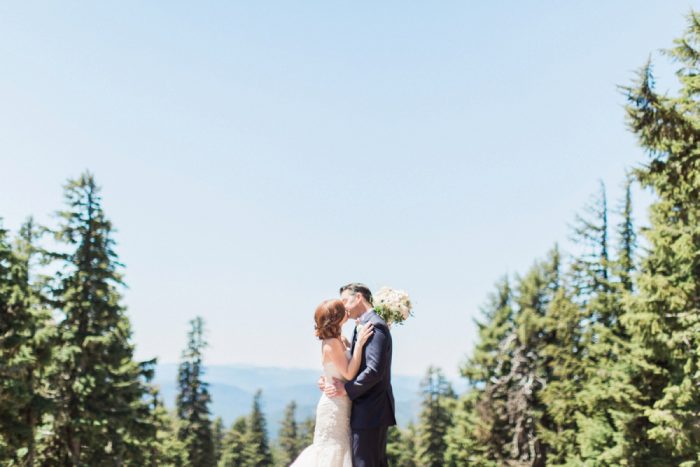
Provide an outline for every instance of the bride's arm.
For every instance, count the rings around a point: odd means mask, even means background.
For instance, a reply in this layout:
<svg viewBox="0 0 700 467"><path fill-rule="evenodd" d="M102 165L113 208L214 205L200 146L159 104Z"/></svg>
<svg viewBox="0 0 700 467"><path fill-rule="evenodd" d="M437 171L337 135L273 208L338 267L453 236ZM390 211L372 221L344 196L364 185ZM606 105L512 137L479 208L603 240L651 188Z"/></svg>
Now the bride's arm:
<svg viewBox="0 0 700 467"><path fill-rule="evenodd" d="M348 375L345 376L346 380L352 380L357 376L361 363L363 354L363 350L365 346L374 333L372 324L367 324L358 334L353 354L348 364Z"/></svg>

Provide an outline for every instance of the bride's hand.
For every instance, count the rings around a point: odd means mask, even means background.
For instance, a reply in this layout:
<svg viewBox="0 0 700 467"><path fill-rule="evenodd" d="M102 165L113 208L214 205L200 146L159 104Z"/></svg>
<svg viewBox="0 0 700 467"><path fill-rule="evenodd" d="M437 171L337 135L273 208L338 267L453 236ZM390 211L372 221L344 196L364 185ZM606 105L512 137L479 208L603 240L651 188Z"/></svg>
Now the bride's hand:
<svg viewBox="0 0 700 467"><path fill-rule="evenodd" d="M373 324L368 324L362 328L357 337L357 343L356 348L362 348L373 334Z"/></svg>

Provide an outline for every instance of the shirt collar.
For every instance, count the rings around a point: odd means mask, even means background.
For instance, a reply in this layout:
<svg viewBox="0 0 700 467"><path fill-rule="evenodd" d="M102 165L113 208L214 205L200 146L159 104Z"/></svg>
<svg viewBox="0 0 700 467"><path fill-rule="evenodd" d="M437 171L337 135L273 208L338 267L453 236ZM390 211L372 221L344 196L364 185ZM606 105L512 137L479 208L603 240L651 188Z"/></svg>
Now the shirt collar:
<svg viewBox="0 0 700 467"><path fill-rule="evenodd" d="M356 319L356 324L365 324L370 319L371 315L371 314L374 310L375 309L371 308L366 311L360 316Z"/></svg>

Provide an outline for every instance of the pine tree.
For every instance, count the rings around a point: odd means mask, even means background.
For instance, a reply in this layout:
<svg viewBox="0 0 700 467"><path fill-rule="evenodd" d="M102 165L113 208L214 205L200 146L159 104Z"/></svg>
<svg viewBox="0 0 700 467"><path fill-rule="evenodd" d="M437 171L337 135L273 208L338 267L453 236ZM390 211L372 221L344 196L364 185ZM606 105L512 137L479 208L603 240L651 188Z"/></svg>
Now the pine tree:
<svg viewBox="0 0 700 467"><path fill-rule="evenodd" d="M149 443L155 435L155 428L150 421L150 408L146 399L149 391L148 381L152 378L154 361L140 363L133 360L134 345L130 342L131 330L119 290L123 285L111 224L103 211L98 187L92 175L87 173L76 180L69 181L65 188L66 209L59 213L62 222L55 235L66 251L52 255L61 262L55 294L55 301L63 317L58 326L59 345L51 377L56 396L56 407L53 412L52 433L46 450L44 465L103 465L108 462L114 465L143 464L144 443Z"/></svg>
<svg viewBox="0 0 700 467"><path fill-rule="evenodd" d="M416 458L416 451L417 429L414 423L410 421L405 430L402 431L402 440L403 446L400 458L399 458L397 466L400 467L417 467Z"/></svg>
<svg viewBox="0 0 700 467"><path fill-rule="evenodd" d="M222 454L221 458L219 462L219 467L242 467L252 465L245 457L244 449L246 441L246 434L248 430L247 425L247 421L245 417L240 417L233 423L231 428L226 434L224 438Z"/></svg>
<svg viewBox="0 0 700 467"><path fill-rule="evenodd" d="M605 257L614 273L608 279L599 274L595 281L605 286L599 287L586 297L582 312L584 317L582 335L578 350L582 372L576 414L576 450L569 453L570 461L575 463L596 462L602 465L619 465L627 460L628 440L624 432L631 413L636 410L631 402L638 398L639 390L630 384L629 371L633 357L630 349L628 332L622 322L625 301L633 289L632 276L635 260L636 235L632 219L632 205L630 179L625 184L625 195L620 212L621 220L617 230L619 237L617 256L614 260ZM600 243L597 251L602 251L603 247ZM599 268L589 273L595 275Z"/></svg>
<svg viewBox="0 0 700 467"><path fill-rule="evenodd" d="M255 466L271 466L273 462L272 456L269 445L266 424L266 420L261 407L262 392L258 390L254 397L252 410L248 418L245 440L244 455L246 461L246 465Z"/></svg>
<svg viewBox="0 0 700 467"><path fill-rule="evenodd" d="M505 413L505 407L502 406L501 410L479 410L488 407L485 401L483 388L473 388L460 397L457 402L453 417L453 421L446 434L445 466L456 466L477 465L487 467L497 467L505 456L503 451L509 440L505 439L499 439L496 430L508 431L507 418L501 426L494 425L494 412Z"/></svg>
<svg viewBox="0 0 700 467"><path fill-rule="evenodd" d="M635 263L635 254L637 246L637 236L634 224L633 217L632 195L631 190L633 181L632 177L628 177L625 182L624 189L625 195L619 213L622 219L617 229L619 238L618 254L615 263L615 269L621 285L624 290L628 292L632 292L634 283L632 275L636 268Z"/></svg>
<svg viewBox="0 0 700 467"><path fill-rule="evenodd" d="M613 263L608 253L589 256L588 269L575 269L574 280L584 278L588 288L567 286L562 273L560 255L556 247L546 261L538 263L518 282L511 307L502 283L484 311L485 322L480 328L480 340L472 357L462 370L473 388L461 397L454 414L454 422L447 434L446 465L502 465L510 463L536 465L579 465L588 460L607 465L620 464L621 432L631 405L619 399L635 395L624 388L627 357L623 357L625 331L618 322L621 310L619 290L625 288L604 275L604 265ZM598 235L599 242L607 242L607 236ZM609 387L615 387L619 392L610 394ZM594 265L595 257L602 264ZM591 275L583 278L582 272Z"/></svg>
<svg viewBox="0 0 700 467"><path fill-rule="evenodd" d="M556 424L552 419L543 400L543 389L556 378L551 363L556 336L552 321L550 308L561 288L560 255L556 247L546 261L538 262L523 278L518 278L516 292L512 292L507 281L501 281L484 311L486 322L479 327L481 340L477 345L474 354L462 370L472 386L471 390L461 397L455 411L453 425L448 431L446 438L448 444L444 460L449 465L491 465L518 464L545 465L549 447L544 440L548 431L556 430Z"/></svg>
<svg viewBox="0 0 700 467"><path fill-rule="evenodd" d="M299 424L298 428L299 436L298 435L299 443L299 451L303 450L304 448L313 444L315 429L315 416L309 416Z"/></svg>
<svg viewBox="0 0 700 467"><path fill-rule="evenodd" d="M452 423L452 414L456 397L454 391L440 369L432 366L427 369L426 375L421 383L421 390L423 397L419 426L417 430L418 434L416 444L416 464L427 467L443 465L447 445L445 437L448 430Z"/></svg>
<svg viewBox="0 0 700 467"><path fill-rule="evenodd" d="M508 374L492 382L486 389L487 393L505 394L507 414L512 439L509 444L507 457L512 462L541 466L546 464L548 446L542 438L542 431L551 429L553 425L542 399L542 390L552 378L551 369L547 362L544 350L553 337L547 330L546 314L549 306L561 285L559 250L556 248L551 251L547 260L536 263L524 277L519 279L515 301L517 306L514 331L507 339L503 350L510 354L510 370Z"/></svg>
<svg viewBox="0 0 700 467"><path fill-rule="evenodd" d="M512 292L508 278L504 276L496 285L496 291L489 296L488 304L482 310L483 322L476 321L478 329L478 341L472 356L461 369L461 373L473 385L480 385L489 381L501 371L507 371L507 363L499 359L501 357L500 350L502 344L506 337L512 332L514 325L512 303Z"/></svg>
<svg viewBox="0 0 700 467"><path fill-rule="evenodd" d="M568 460L576 457L576 440L577 428L575 415L579 412L579 402L577 398L581 390L584 370L583 351L581 344L581 310L573 301L565 286L561 286L555 293L553 298L546 310L543 322L544 335L548 337L541 351L541 357L546 365L547 382L541 391L540 397L546 407L545 411L549 424L541 424L539 436L547 447L547 465L564 465Z"/></svg>
<svg viewBox="0 0 700 467"><path fill-rule="evenodd" d="M300 452L299 431L297 423L295 418L297 405L295 401L291 401L286 407L284 416L279 433L278 440L279 449L278 462L279 465L287 466L290 465Z"/></svg>
<svg viewBox="0 0 700 467"><path fill-rule="evenodd" d="M618 325L622 307L616 291L611 271L615 264L610 255L608 203L605 186L601 180L598 194L591 203L586 206L584 213L577 215L572 240L580 249L578 256L574 256L571 271L571 292L562 288L547 312L546 327L551 340L544 351L551 379L541 394L551 420L551 428L542 430L542 437L549 449L547 460L554 465L562 465L566 462L581 461L582 457L580 442L586 442L581 437L581 431L587 431L585 438L615 429L608 423L610 414L605 411L606 401L602 400L608 393L599 385L609 383L600 378L601 372L609 370L611 363L619 361L619 355L612 353L611 342L613 327ZM609 446L611 441L607 438L601 446ZM582 392L586 394L588 398L576 397Z"/></svg>
<svg viewBox="0 0 700 467"><path fill-rule="evenodd" d="M479 339L472 356L461 369L462 375L466 377L473 390L462 396L456 409L454 425L450 432L451 445L449 450L451 459L483 464L500 461L507 458L504 448L512 438L508 417L507 403L508 395L503 386L492 385L494 381L503 381L511 371L510 351L514 340L514 312L512 304L512 292L508 278L504 276L496 285L496 290L490 295L486 306L482 309L483 323L476 322L479 328Z"/></svg>
<svg viewBox="0 0 700 467"><path fill-rule="evenodd" d="M387 434L387 446L386 450L387 454L388 465L396 467L416 467L415 458L415 426L411 423L405 431L396 426L390 427Z"/></svg>
<svg viewBox="0 0 700 467"><path fill-rule="evenodd" d="M46 373L51 357L51 350L55 336L55 328L39 286L31 280L32 269L37 250L35 243L38 237L38 232L31 218L23 225L13 248L8 241L7 232L0 225L0 462L34 465L37 460L36 431L50 405L50 393L46 380Z"/></svg>
<svg viewBox="0 0 700 467"><path fill-rule="evenodd" d="M573 230L572 241L582 249L581 254L576 257L572 265L572 273L574 277L573 284L576 289L575 294L585 304L592 295L601 290L609 289L610 270L608 213L606 189L604 183L600 180L598 196L585 207L583 214L577 215Z"/></svg>
<svg viewBox="0 0 700 467"><path fill-rule="evenodd" d="M162 401L156 388L152 388L150 396L152 409L151 412L152 422L156 427L156 434L155 438L144 450L146 460L143 465L155 467L158 466L179 467L187 465L187 457L184 444L178 439L177 435L179 427L179 421L174 413L167 411Z"/></svg>
<svg viewBox="0 0 700 467"><path fill-rule="evenodd" d="M392 426L388 428L387 437L387 444L386 449L388 464L394 466L400 465L400 461L403 449L404 450L401 429L397 426Z"/></svg>
<svg viewBox="0 0 700 467"><path fill-rule="evenodd" d="M700 214L700 159L700 110L696 101L700 88L700 14L691 11L686 32L667 53L679 66L677 73L681 86L677 97L656 93L650 62L641 70L638 81L625 89L628 99L627 109L629 125L650 157L649 163L634 172L642 186L653 189L658 198L650 208L651 226L644 232L649 244L649 251L642 261L638 282L638 292L628 300L629 308L624 320L632 336L633 351L639 356L630 372L633 386L646 389L638 401L642 407L628 428L627 434L632 441L630 452L632 463L695 466L700 460L700 355L697 351L700 346Z"/></svg>
<svg viewBox="0 0 700 467"><path fill-rule="evenodd" d="M184 443L189 464L204 467L215 465L215 452L214 441L211 424L209 406L211 399L208 389L208 384L202 378L204 374L203 359L203 352L207 345L204 336L204 321L200 316L190 321L190 330L188 334L188 343L182 354L182 359L178 371L178 393L176 401L178 417L181 421L178 433L178 439Z"/></svg>
<svg viewBox="0 0 700 467"><path fill-rule="evenodd" d="M223 447L224 431L224 426L222 418L220 416L215 418L214 422L212 425L212 437L214 445L214 453L215 465L217 465L221 457Z"/></svg>

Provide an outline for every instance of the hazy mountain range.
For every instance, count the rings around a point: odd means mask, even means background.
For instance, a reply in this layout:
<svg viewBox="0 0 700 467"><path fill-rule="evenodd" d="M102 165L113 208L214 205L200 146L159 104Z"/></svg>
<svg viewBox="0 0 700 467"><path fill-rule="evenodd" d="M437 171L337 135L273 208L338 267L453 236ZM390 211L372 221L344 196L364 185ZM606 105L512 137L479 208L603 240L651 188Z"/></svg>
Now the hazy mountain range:
<svg viewBox="0 0 700 467"><path fill-rule="evenodd" d="M228 427L236 418L250 413L254 394L258 388L262 390L263 410L266 416L270 435L276 438L286 405L293 400L297 403L297 421L313 415L320 395L316 382L320 374L319 370L274 368L237 365L213 365L206 368L204 379L208 383L212 397L211 411L214 417L221 416ZM396 403L397 423L404 428L411 420L417 421L421 398L419 393L420 377L412 376L392 375L392 385ZM157 367L155 382L160 388L165 403L168 408L174 408L177 389L177 364L161 364Z"/></svg>

